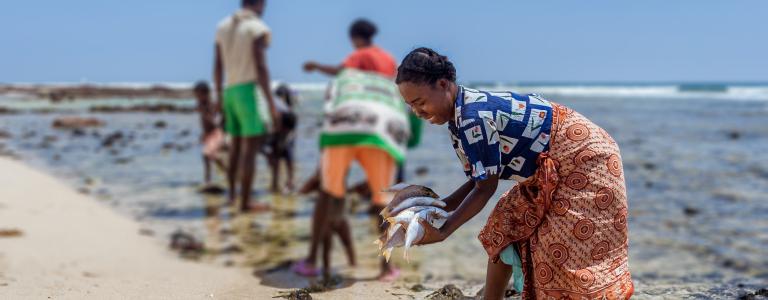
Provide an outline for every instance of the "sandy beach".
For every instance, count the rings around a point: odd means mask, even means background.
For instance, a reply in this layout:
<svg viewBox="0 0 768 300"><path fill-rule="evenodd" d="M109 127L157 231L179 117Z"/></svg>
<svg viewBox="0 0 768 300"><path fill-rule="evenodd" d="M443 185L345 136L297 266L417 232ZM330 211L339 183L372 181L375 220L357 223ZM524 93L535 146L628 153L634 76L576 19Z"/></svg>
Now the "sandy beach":
<svg viewBox="0 0 768 300"><path fill-rule="evenodd" d="M156 240L139 234L139 225L64 185L55 179L7 158L1 158L0 163L0 183L0 227L4 230L18 229L19 236L0 237L0 294L9 299L29 298L52 299L164 298L188 299L231 298L239 296L272 295L277 290L254 284L254 279L244 272L177 260Z"/></svg>
<svg viewBox="0 0 768 300"><path fill-rule="evenodd" d="M197 263L179 259L156 238L142 235L140 224L120 214L93 199L78 192L56 179L9 158L0 157L0 259L0 298L5 299L268 299L287 295L296 288L306 286L306 280L285 272L268 277L257 278L246 268L227 268L205 263ZM432 291L426 290L418 292L408 291L403 285L393 286L373 280L373 275L361 271L359 280L345 283L343 288L312 295L313 299L405 299L422 298Z"/></svg>

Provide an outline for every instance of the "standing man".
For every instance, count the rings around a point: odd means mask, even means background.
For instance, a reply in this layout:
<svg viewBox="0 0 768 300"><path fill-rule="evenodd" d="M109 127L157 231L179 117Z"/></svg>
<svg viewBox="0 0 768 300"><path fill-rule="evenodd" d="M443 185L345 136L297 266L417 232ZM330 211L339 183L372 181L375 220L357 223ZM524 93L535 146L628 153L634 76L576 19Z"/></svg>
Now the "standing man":
<svg viewBox="0 0 768 300"><path fill-rule="evenodd" d="M236 196L236 181L239 173L241 181L240 190L241 197L240 210L245 211L266 207L250 204L250 196L255 170L255 156L272 124L277 129L278 118L269 84L270 80L265 54L271 38L270 29L261 19L265 6L265 0L242 0L242 9L227 17L219 23L216 34L214 77L216 95L221 106L225 120L225 131L233 137L233 144L228 172L229 196L229 204L234 205ZM226 82L226 87L222 90L222 82Z"/></svg>

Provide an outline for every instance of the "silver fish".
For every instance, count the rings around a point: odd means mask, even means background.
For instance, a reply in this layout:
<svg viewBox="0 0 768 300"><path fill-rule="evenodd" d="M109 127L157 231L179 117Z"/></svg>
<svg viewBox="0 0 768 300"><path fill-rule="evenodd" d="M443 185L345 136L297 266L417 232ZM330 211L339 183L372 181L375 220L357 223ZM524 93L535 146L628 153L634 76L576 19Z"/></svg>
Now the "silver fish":
<svg viewBox="0 0 768 300"><path fill-rule="evenodd" d="M383 248L382 254L387 262L390 260L391 254L394 248L403 246L404 244L406 232L404 228L403 228L401 224L395 224L389 232L390 233L387 241Z"/></svg>
<svg viewBox="0 0 768 300"><path fill-rule="evenodd" d="M443 226L446 220L451 214L437 207L427 207L420 210L413 216L409 222L405 233L404 250L404 256L407 262L409 262L408 251L411 246L416 242L420 241L424 236L425 230L420 220L424 220L428 224L435 228L439 228Z"/></svg>
<svg viewBox="0 0 768 300"><path fill-rule="evenodd" d="M399 183L383 191L386 192L393 192L395 193L392 200L388 204L382 211L381 214L382 216L386 217L390 216L390 212L393 208L398 206L402 202L411 198L417 197L421 197L440 198L434 191L429 188L424 186L408 184L404 183Z"/></svg>
<svg viewBox="0 0 768 300"><path fill-rule="evenodd" d="M404 210L410 207L417 206L428 206L445 207L446 203L438 199L430 197L413 197L405 200L393 208L387 213L390 215L395 215Z"/></svg>

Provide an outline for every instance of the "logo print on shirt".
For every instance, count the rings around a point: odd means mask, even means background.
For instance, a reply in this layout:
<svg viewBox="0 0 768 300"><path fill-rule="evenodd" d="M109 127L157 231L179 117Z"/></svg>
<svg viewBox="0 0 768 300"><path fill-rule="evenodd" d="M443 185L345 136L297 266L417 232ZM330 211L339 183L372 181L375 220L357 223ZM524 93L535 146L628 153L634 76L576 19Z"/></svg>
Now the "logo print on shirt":
<svg viewBox="0 0 768 300"><path fill-rule="evenodd" d="M467 158L465 153L462 148L460 139L451 132L450 136L456 153L463 167L464 172L465 171L470 171L470 165Z"/></svg>
<svg viewBox="0 0 768 300"><path fill-rule="evenodd" d="M547 107L551 107L551 103L549 101L545 100L538 95L536 94L531 94L529 95L528 95L530 103L530 104L535 105L543 106Z"/></svg>
<svg viewBox="0 0 768 300"><path fill-rule="evenodd" d="M481 92L474 90L465 89L464 94L464 105L469 104L477 102L487 102L487 95Z"/></svg>
<svg viewBox="0 0 768 300"><path fill-rule="evenodd" d="M520 156L513 158L509 164L507 165L513 170L519 172L522 168L526 160L524 157Z"/></svg>
<svg viewBox="0 0 768 300"><path fill-rule="evenodd" d="M502 135L500 136L501 152L504 154L508 154L512 152L519 140L518 139Z"/></svg>
<svg viewBox="0 0 768 300"><path fill-rule="evenodd" d="M498 132L499 131L504 131L511 118L510 114L507 113L502 111L497 111L497 116L496 123Z"/></svg>
<svg viewBox="0 0 768 300"><path fill-rule="evenodd" d="M480 125L476 125L464 131L464 133L468 144L473 144L483 139L483 136L481 130Z"/></svg>
<svg viewBox="0 0 768 300"><path fill-rule="evenodd" d="M484 120L483 124L485 129L486 137L488 137L488 144L491 145L497 143L499 139L498 132L496 128L496 124L494 120L493 113L492 111L478 111L478 115Z"/></svg>
<svg viewBox="0 0 768 300"><path fill-rule="evenodd" d="M530 148L530 150L536 152L541 153L544 149L548 143L550 139L550 135L545 133L541 133L538 137L533 143Z"/></svg>
<svg viewBox="0 0 768 300"><path fill-rule="evenodd" d="M538 135L545 120L547 115L547 111L538 109L531 109L531 113L529 118L528 123L522 135L525 137L532 139Z"/></svg>
<svg viewBox="0 0 768 300"><path fill-rule="evenodd" d="M493 96L501 98L508 101L511 101L513 98L510 92L489 92L490 95Z"/></svg>
<svg viewBox="0 0 768 300"><path fill-rule="evenodd" d="M511 112L510 114L512 119L521 122L524 120L526 111L526 103L527 102L514 99L511 102Z"/></svg>

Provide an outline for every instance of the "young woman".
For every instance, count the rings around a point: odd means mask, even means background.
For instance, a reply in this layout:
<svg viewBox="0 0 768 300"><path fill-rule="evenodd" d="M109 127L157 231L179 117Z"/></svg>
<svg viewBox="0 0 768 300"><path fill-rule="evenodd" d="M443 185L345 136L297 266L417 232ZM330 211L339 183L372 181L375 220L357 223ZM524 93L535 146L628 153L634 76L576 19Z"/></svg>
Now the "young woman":
<svg viewBox="0 0 768 300"><path fill-rule="evenodd" d="M447 58L428 48L417 48L405 58L398 69L396 82L403 97L416 114L434 124L447 124L454 148L469 180L444 200L453 214L439 230L425 224L427 232L419 244L428 244L442 241L481 210L496 191L499 180L513 180L518 183L502 196L478 237L489 256L485 293L486 299L501 299L513 269L511 265L519 266L519 278L524 280L523 299L546 298L590 298L625 299L631 296L633 288L628 268L627 199L620 155L618 146L608 133L575 111L532 94L524 95L508 92L488 92L466 88L456 84L456 69Z"/></svg>

